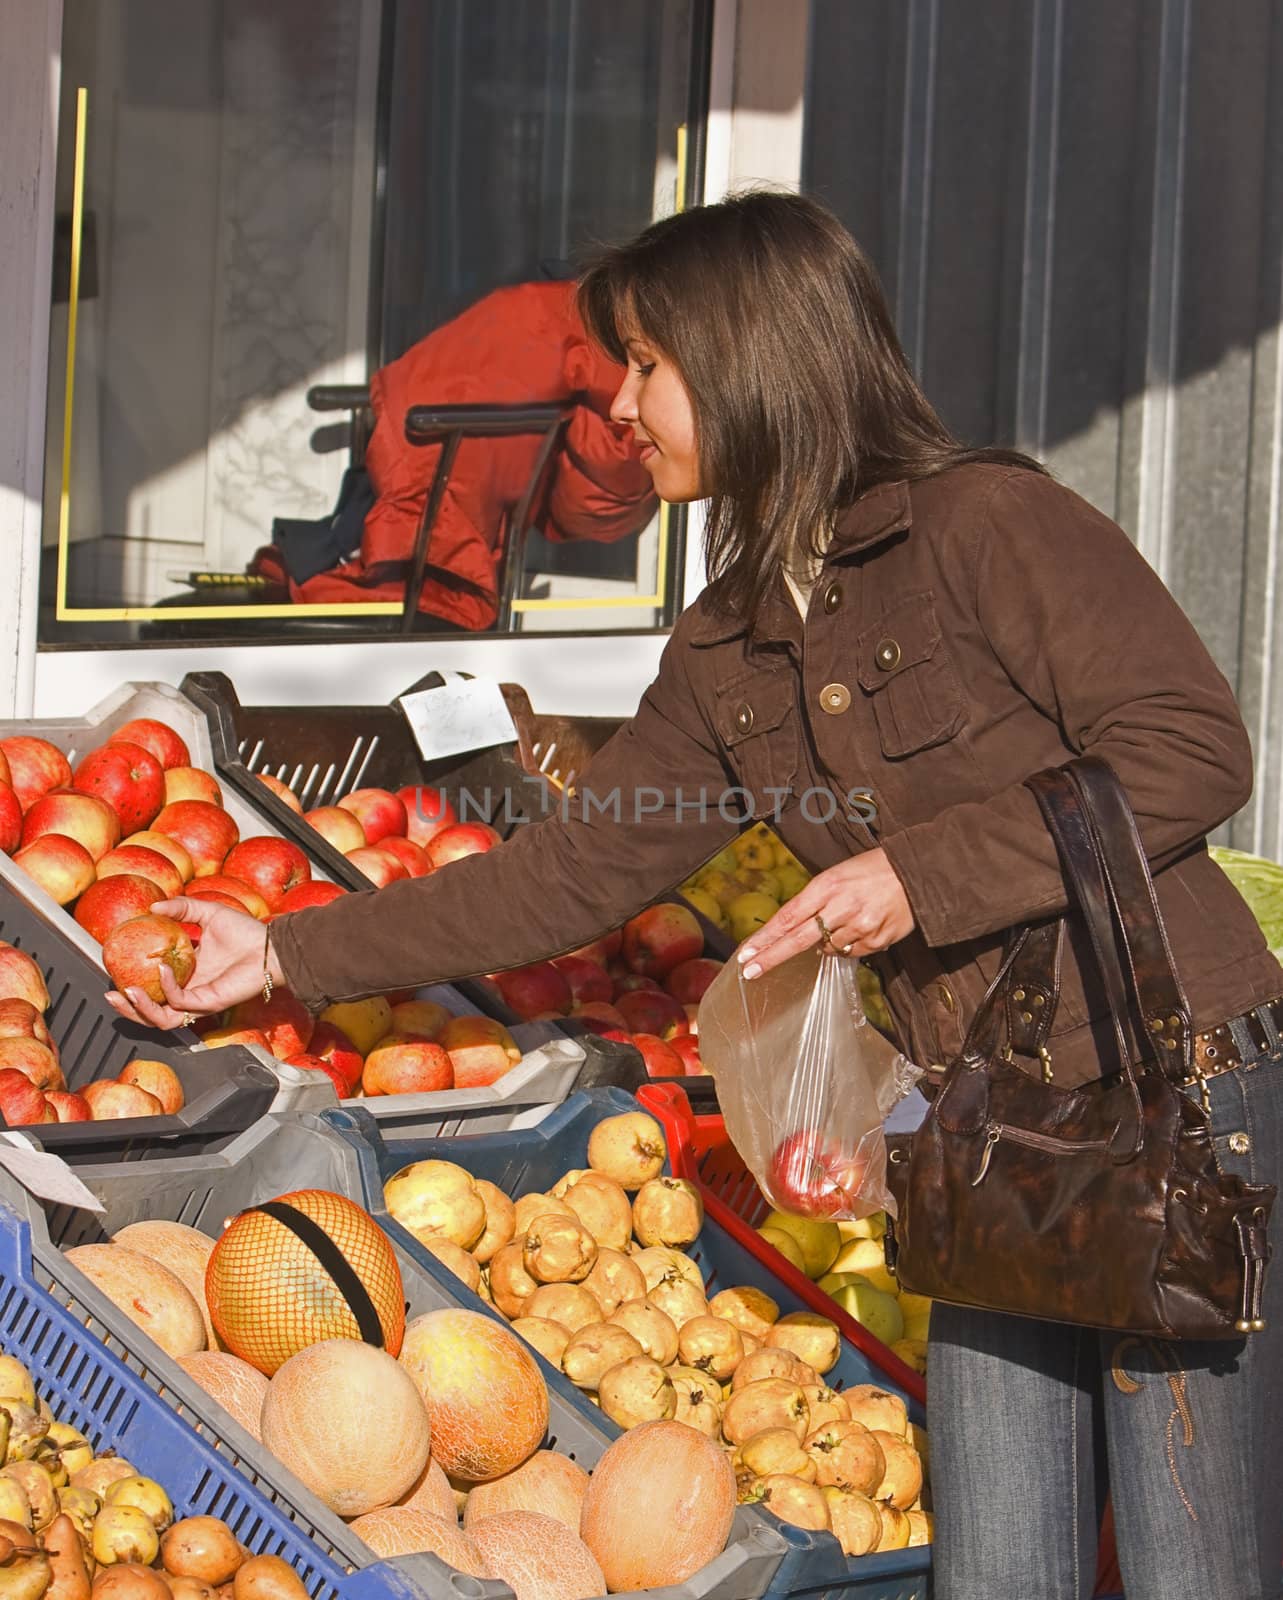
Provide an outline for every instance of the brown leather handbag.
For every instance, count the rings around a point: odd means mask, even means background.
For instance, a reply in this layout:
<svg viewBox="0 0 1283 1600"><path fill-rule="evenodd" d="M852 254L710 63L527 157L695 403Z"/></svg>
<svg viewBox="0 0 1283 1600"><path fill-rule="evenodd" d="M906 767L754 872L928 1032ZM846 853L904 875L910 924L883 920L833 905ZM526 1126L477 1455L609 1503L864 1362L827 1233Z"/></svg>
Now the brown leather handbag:
<svg viewBox="0 0 1283 1600"><path fill-rule="evenodd" d="M1022 1071L1011 1061L1012 1047L1045 1044L1055 1007L1061 922L1019 929L920 1128L900 1150L899 1216L888 1236L888 1257L904 1288L939 1300L1032 1317L1163 1338L1234 1339L1263 1327L1261 1304L1274 1185L1252 1185L1217 1168L1206 1109L1177 1085L1192 1075L1192 1018L1173 965L1147 863L1126 795L1111 767L1099 757L1084 757L1028 779L1056 841L1068 887L1086 923L1109 1000L1118 1059L1099 1081L1066 1089Z"/></svg>

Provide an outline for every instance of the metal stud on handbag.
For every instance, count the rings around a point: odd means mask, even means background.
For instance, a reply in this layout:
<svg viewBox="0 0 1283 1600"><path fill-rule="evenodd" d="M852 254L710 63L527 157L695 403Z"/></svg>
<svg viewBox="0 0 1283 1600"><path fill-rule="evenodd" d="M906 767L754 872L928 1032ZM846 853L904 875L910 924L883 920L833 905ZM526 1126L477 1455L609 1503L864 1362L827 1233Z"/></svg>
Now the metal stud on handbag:
<svg viewBox="0 0 1283 1600"><path fill-rule="evenodd" d="M1051 963L1060 938L1054 924L1019 929L920 1128L900 1151L899 1216L888 1239L888 1254L904 1287L941 1300L1027 1316L1164 1338L1233 1339L1259 1329L1274 1185L1252 1185L1217 1168L1206 1107L1177 1087L1194 1075L1190 1011L1171 957L1145 855L1125 793L1111 767L1099 757L1084 757L1028 779L1056 841L1068 887L1085 921L1109 1001L1117 1063L1104 1062L1102 1079L1067 1089L1020 1071L1001 1041L1023 1009L1011 999L1017 986L1043 995L1038 1037L1047 1038L1058 988L1053 971L1030 978L1030 965Z"/></svg>

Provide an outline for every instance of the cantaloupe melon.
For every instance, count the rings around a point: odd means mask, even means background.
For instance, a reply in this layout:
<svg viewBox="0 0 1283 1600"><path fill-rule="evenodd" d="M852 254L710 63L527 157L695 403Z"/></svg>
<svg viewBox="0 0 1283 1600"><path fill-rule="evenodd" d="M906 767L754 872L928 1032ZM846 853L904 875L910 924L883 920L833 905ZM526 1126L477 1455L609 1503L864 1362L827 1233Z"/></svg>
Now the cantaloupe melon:
<svg viewBox="0 0 1283 1600"><path fill-rule="evenodd" d="M548 1399L546 1385L533 1356L515 1335L491 1317L461 1309L443 1309L416 1317L407 1325L400 1356L401 1366L421 1394L430 1416L434 1457L448 1474L472 1483L487 1481L513 1471L540 1446L548 1424Z"/></svg>
<svg viewBox="0 0 1283 1600"><path fill-rule="evenodd" d="M585 1541L558 1519L527 1511L510 1511L478 1519L469 1529L483 1560L493 1575L510 1584L518 1600L594 1600L606 1592L606 1577Z"/></svg>
<svg viewBox="0 0 1283 1600"><path fill-rule="evenodd" d="M338 1339L312 1344L287 1360L271 1379L261 1415L261 1442L334 1512L349 1519L394 1503L416 1483L430 1456L431 1432L428 1415L414 1382L392 1356L358 1340Z"/></svg>
<svg viewBox="0 0 1283 1600"><path fill-rule="evenodd" d="M220 1348L205 1300L205 1278L209 1257L214 1247L214 1239L199 1230L183 1224L156 1219L129 1224L113 1236L113 1242L143 1254L167 1267L179 1277L196 1301L205 1323L207 1348L212 1351Z"/></svg>
<svg viewBox="0 0 1283 1600"><path fill-rule="evenodd" d="M563 1522L577 1534L579 1530L583 1499L589 1482L588 1474L578 1464L554 1451L540 1450L514 1471L489 1482L476 1485L470 1492L464 1513L464 1527L468 1528L478 1519L510 1511L529 1511L551 1516Z"/></svg>
<svg viewBox="0 0 1283 1600"><path fill-rule="evenodd" d="M712 1439L680 1422L663 1420L639 1424L613 1443L594 1468L584 1501L579 1533L600 1564L611 1591L630 1591L684 1582L723 1550L729 1536L736 1505L735 1477L729 1455Z"/></svg>
<svg viewBox="0 0 1283 1600"><path fill-rule="evenodd" d="M444 1471L437 1462L431 1460L417 1481L398 1503L403 1508L427 1512L440 1516L453 1523L458 1522L458 1509L455 1492Z"/></svg>
<svg viewBox="0 0 1283 1600"><path fill-rule="evenodd" d="M206 1348L205 1325L200 1306L178 1276L168 1267L146 1255L118 1244L92 1244L73 1247L65 1252L67 1259L167 1353L175 1357L193 1354Z"/></svg>
<svg viewBox="0 0 1283 1600"><path fill-rule="evenodd" d="M178 1364L240 1424L254 1439L259 1439L261 1414L269 1383L265 1375L230 1353L210 1350L179 1358Z"/></svg>
<svg viewBox="0 0 1283 1600"><path fill-rule="evenodd" d="M452 1521L433 1514L404 1507L388 1507L358 1517L350 1524L351 1530L382 1559L430 1550L459 1571L469 1576L482 1578L492 1576L472 1538Z"/></svg>

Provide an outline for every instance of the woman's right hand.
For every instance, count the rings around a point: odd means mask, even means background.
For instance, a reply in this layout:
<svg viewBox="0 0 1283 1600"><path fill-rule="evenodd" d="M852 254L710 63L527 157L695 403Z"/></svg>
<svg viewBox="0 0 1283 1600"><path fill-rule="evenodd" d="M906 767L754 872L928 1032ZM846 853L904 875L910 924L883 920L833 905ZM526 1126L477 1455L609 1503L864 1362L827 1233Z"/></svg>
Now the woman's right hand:
<svg viewBox="0 0 1283 1600"><path fill-rule="evenodd" d="M264 951L266 932L263 924L248 914L206 902L181 897L156 903L150 909L157 914L201 926L201 936L195 969L187 986L180 986L167 966L158 967L160 984L168 1003L161 1006L137 988L106 993L107 1002L125 1019L164 1030L190 1026L193 1015L215 1013L262 992L264 985ZM274 984L283 981L279 965L269 945L266 965Z"/></svg>

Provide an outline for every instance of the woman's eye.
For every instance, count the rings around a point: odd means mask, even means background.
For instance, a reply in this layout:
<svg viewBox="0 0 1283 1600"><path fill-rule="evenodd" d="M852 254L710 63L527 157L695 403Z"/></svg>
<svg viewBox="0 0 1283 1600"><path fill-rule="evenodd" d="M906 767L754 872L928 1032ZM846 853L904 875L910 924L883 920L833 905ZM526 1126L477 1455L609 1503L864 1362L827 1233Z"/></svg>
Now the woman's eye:
<svg viewBox="0 0 1283 1600"><path fill-rule="evenodd" d="M654 363L646 363L634 362L635 369L639 375L644 377L650 375L654 369Z"/></svg>

